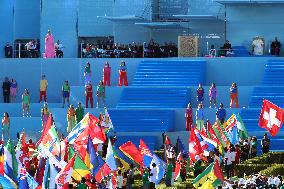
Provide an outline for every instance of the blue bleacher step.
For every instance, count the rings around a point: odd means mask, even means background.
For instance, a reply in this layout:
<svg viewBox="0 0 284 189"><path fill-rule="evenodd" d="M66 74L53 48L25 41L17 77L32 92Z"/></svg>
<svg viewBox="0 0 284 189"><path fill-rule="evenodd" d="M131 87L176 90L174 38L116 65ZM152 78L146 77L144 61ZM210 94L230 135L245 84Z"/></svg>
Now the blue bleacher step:
<svg viewBox="0 0 284 189"><path fill-rule="evenodd" d="M142 109L110 109L109 112L111 118L114 125L116 131L119 132L152 132L173 131L174 129L174 110L164 110Z"/></svg>
<svg viewBox="0 0 284 189"><path fill-rule="evenodd" d="M264 78L262 82L262 84L271 86L272 85L276 85L280 86L280 85L284 86L284 76L283 78L284 72L284 60L269 60L266 65L265 67Z"/></svg>
<svg viewBox="0 0 284 189"><path fill-rule="evenodd" d="M194 86L199 84L197 83L205 83L206 61L200 60L166 60L168 61L160 60L145 60L140 63L138 67L134 78L133 85L136 86Z"/></svg>
<svg viewBox="0 0 284 189"><path fill-rule="evenodd" d="M132 87L128 87L123 89L117 108L182 108L186 107L190 99L190 89L185 87Z"/></svg>
<svg viewBox="0 0 284 189"><path fill-rule="evenodd" d="M281 107L284 107L284 86L259 86L254 88L253 93L251 97L250 103L249 107L256 108L261 108L263 100L264 99L266 99L277 105Z"/></svg>

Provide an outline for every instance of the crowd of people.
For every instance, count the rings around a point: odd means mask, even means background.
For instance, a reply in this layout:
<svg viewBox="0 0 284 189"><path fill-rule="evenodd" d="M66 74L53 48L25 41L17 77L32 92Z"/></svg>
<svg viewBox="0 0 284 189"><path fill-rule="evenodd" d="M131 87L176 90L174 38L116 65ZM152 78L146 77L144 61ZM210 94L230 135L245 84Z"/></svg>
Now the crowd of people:
<svg viewBox="0 0 284 189"><path fill-rule="evenodd" d="M148 44L146 43L141 44L133 42L134 43L128 44L119 44L115 43L111 40L103 41L99 41L98 40L96 44L88 44L90 43L85 44L83 41L80 46L80 55L84 58L140 58L144 57L151 58L158 58L177 57L178 53L178 50L175 44L172 43L172 42L161 45L157 43L152 39Z"/></svg>

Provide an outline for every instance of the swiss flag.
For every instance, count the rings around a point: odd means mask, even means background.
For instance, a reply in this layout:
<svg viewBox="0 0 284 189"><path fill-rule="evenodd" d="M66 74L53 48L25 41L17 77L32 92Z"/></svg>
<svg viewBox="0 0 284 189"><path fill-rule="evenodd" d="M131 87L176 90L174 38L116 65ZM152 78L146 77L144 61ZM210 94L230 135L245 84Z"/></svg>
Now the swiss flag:
<svg viewBox="0 0 284 189"><path fill-rule="evenodd" d="M281 109L281 108L267 100L264 99L259 119L259 123L258 123L260 127L265 129L269 131L272 136L275 136L278 132L280 129L283 122L284 114L284 110Z"/></svg>
<svg viewBox="0 0 284 189"><path fill-rule="evenodd" d="M190 133L189 142L189 151L190 163L191 165L196 161L195 156L198 155L200 156L203 152L200 142L197 137L195 133L196 132L192 132Z"/></svg>

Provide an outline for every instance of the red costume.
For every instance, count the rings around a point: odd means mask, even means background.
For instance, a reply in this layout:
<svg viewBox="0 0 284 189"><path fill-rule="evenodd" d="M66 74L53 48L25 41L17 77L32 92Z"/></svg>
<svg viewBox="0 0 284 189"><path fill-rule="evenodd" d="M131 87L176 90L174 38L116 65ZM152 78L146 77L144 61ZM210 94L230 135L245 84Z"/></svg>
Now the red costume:
<svg viewBox="0 0 284 189"><path fill-rule="evenodd" d="M103 72L104 76L103 74L104 84L106 86L110 86L110 79L111 71L111 67L104 67Z"/></svg>
<svg viewBox="0 0 284 189"><path fill-rule="evenodd" d="M90 101L91 108L93 108L93 89L91 84L87 84L89 85L86 85L86 90L85 88L86 96L86 108L88 108L88 102Z"/></svg>
<svg viewBox="0 0 284 189"><path fill-rule="evenodd" d="M185 113L186 125L186 131L191 131L192 126L193 122L192 113L192 108L187 108Z"/></svg>
<svg viewBox="0 0 284 189"><path fill-rule="evenodd" d="M128 72L124 71L120 70L119 73L119 84L117 85L122 86L123 84L124 81L124 86L128 86L127 73Z"/></svg>

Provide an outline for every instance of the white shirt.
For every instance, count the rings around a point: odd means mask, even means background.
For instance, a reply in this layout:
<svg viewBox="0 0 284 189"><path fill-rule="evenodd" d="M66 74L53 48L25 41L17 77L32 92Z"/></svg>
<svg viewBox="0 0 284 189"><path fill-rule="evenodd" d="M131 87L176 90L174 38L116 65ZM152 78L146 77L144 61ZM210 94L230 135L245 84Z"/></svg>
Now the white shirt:
<svg viewBox="0 0 284 189"><path fill-rule="evenodd" d="M225 157L227 160L226 165L230 165L235 161L236 153L234 152L227 152L225 153Z"/></svg>
<svg viewBox="0 0 284 189"><path fill-rule="evenodd" d="M117 188L122 188L123 184L123 176L119 175L118 177L117 175Z"/></svg>
<svg viewBox="0 0 284 189"><path fill-rule="evenodd" d="M271 177L269 177L267 182L269 186L270 185L273 185L274 183L274 179Z"/></svg>
<svg viewBox="0 0 284 189"><path fill-rule="evenodd" d="M153 183L156 183L157 179L158 173L157 167L153 167L155 168L152 168L150 174L151 172L152 176L151 175L149 181Z"/></svg>
<svg viewBox="0 0 284 189"><path fill-rule="evenodd" d="M254 55L263 55L263 48L264 50L263 46L264 44L262 40L262 39L254 39L252 44L254 48Z"/></svg>
<svg viewBox="0 0 284 189"><path fill-rule="evenodd" d="M276 186L280 186L279 185L281 182L279 178L277 177L275 177L274 179L274 183Z"/></svg>

